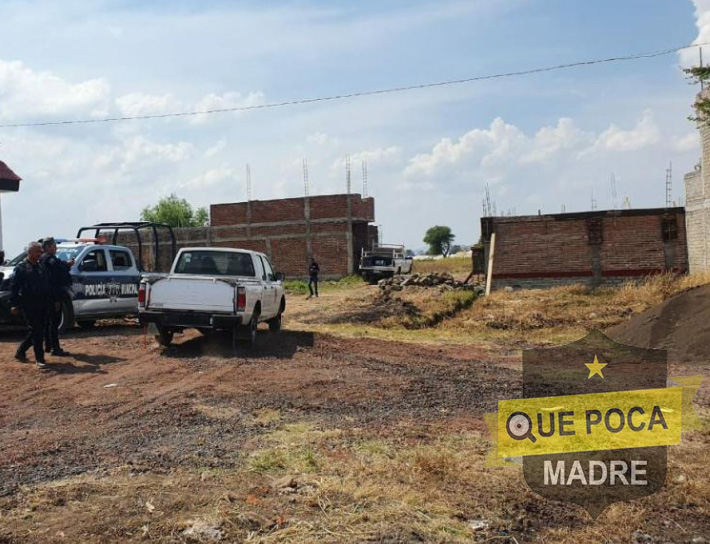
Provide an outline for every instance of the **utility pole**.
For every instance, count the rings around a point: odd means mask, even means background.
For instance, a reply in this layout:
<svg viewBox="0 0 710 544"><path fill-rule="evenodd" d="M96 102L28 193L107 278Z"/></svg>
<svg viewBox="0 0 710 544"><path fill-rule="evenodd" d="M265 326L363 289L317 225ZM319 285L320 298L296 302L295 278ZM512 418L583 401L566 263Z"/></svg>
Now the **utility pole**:
<svg viewBox="0 0 710 544"><path fill-rule="evenodd" d="M247 162L246 167L246 183L247 201L251 201L252 197L251 184L251 175L250 166Z"/></svg>

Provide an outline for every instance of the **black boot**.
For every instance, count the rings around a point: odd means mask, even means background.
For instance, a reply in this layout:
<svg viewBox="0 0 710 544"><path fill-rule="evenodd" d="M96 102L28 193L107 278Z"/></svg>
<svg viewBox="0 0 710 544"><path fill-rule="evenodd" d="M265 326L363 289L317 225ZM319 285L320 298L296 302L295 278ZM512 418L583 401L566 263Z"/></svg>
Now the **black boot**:
<svg viewBox="0 0 710 544"><path fill-rule="evenodd" d="M20 362L25 363L29 362L26 353L19 351L17 351L14 356L14 358Z"/></svg>

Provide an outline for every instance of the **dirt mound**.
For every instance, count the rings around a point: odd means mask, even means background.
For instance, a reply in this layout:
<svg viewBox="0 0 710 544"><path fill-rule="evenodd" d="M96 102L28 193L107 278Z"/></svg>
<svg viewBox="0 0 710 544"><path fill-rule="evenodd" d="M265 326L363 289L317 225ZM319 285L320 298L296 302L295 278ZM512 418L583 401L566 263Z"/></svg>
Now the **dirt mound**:
<svg viewBox="0 0 710 544"><path fill-rule="evenodd" d="M613 327L606 331L609 337L623 344L656 349L668 349L668 362L706 362L710 357L710 285L705 285L681 293L621 324Z"/></svg>
<svg viewBox="0 0 710 544"><path fill-rule="evenodd" d="M342 324L346 323L355 324L375 324L385 319L396 317L405 317L414 318L418 317L421 313L417 306L411 302L395 297L391 297L387 295L374 297L370 305L356 309L349 309L336 315L314 319L313 322L332 324Z"/></svg>
<svg viewBox="0 0 710 544"><path fill-rule="evenodd" d="M393 291L400 291L406 288L411 287L430 288L435 287L442 291L447 290L474 290L474 286L455 279L450 273L435 273L421 275L416 273L408 276L404 276L400 275L380 280L378 283L379 288L386 293Z"/></svg>

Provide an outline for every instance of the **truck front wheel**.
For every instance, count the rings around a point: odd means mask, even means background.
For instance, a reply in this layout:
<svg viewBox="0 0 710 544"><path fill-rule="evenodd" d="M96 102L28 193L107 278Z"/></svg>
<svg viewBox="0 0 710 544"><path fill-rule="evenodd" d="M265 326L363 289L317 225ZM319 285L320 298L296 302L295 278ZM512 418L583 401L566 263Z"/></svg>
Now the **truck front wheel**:
<svg viewBox="0 0 710 544"><path fill-rule="evenodd" d="M275 333L280 332L282 327L282 315L285 308L285 301L286 300L282 299L279 309L279 311L277 315L269 320L268 321L269 328L270 332Z"/></svg>
<svg viewBox="0 0 710 544"><path fill-rule="evenodd" d="M61 302L60 311L60 318L58 328L59 333L64 333L69 327L73 326L74 320L73 306L71 301L65 300Z"/></svg>
<svg viewBox="0 0 710 544"><path fill-rule="evenodd" d="M156 341L162 346L166 347L170 346L171 342L172 342L174 333L170 330L162 328L159 328L158 333L155 337Z"/></svg>

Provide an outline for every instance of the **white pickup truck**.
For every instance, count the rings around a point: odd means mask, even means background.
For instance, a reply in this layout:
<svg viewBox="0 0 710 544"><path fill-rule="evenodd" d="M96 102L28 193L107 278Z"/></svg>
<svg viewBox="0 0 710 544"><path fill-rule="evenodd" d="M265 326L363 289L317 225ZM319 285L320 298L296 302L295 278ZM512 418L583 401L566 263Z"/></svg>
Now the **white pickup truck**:
<svg viewBox="0 0 710 544"><path fill-rule="evenodd" d="M157 329L156 339L161 345L169 346L175 333L193 327L204 333L220 330L231 331L234 344L241 336L250 346L255 343L258 323L267 322L272 333L281 330L281 321L286 302L282 280L284 275L275 273L269 259L261 253L241 249L207 248L184 248L179 251L168 275L146 275L142 280L138 296L139 321L143 325L154 325Z"/></svg>
<svg viewBox="0 0 710 544"><path fill-rule="evenodd" d="M411 274L413 258L406 256L404 245L383 244L373 247L370 251L362 250L360 265L360 272L363 278L370 283L374 283L383 278L390 278L396 275L405 274Z"/></svg>

